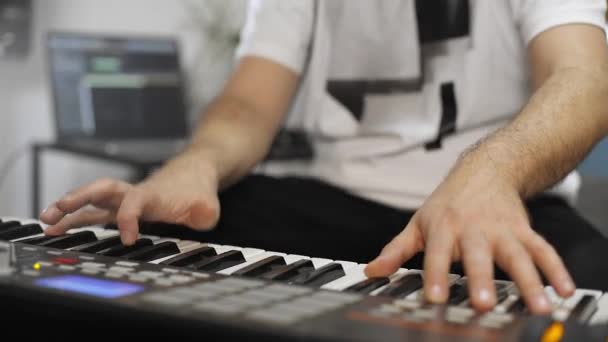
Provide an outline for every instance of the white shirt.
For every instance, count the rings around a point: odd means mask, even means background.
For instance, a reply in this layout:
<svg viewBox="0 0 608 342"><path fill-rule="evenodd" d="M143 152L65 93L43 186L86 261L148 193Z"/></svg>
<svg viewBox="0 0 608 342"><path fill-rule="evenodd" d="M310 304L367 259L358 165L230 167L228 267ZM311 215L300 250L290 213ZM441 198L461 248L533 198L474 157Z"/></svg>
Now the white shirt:
<svg viewBox="0 0 608 342"><path fill-rule="evenodd" d="M602 0L470 0L470 35L421 45L417 41L417 23L414 0L341 0L319 1L317 7L314 0L252 0L236 57L254 55L270 59L302 74L302 82L292 108L286 116L285 127L305 129L312 138L316 155L313 160L304 162L271 162L256 171L276 175L295 175L318 178L340 187L353 194L397 208L417 209L444 178L463 151L486 135L503 126L519 112L532 94L526 52L526 45L544 30L567 23L585 23L604 28L606 3ZM328 82L334 80L363 79L393 79L422 82L418 88L386 93L368 93L362 97L361 113L356 114L328 91ZM426 146L437 138L444 110L440 89L447 83L452 83L457 110L454 133L442 138L440 149L430 149ZM575 200L578 187L578 175L573 172L551 191L564 196L571 201Z"/></svg>

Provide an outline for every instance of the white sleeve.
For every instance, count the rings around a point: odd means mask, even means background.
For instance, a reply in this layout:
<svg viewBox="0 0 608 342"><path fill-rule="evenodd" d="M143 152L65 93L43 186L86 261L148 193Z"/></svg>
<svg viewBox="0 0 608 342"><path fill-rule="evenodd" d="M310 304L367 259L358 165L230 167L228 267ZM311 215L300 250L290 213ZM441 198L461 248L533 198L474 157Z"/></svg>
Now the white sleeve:
<svg viewBox="0 0 608 342"><path fill-rule="evenodd" d="M314 0L250 0L246 20L241 32L240 41L235 53L237 59L247 55L253 55L269 59L286 66L298 73L302 71L307 58L313 28L314 10Z"/></svg>
<svg viewBox="0 0 608 342"><path fill-rule="evenodd" d="M515 14L519 22L523 40L527 44L535 37L542 32L556 26L572 23L581 23L595 25L605 29L606 23L605 17L607 4L605 0L514 0Z"/></svg>

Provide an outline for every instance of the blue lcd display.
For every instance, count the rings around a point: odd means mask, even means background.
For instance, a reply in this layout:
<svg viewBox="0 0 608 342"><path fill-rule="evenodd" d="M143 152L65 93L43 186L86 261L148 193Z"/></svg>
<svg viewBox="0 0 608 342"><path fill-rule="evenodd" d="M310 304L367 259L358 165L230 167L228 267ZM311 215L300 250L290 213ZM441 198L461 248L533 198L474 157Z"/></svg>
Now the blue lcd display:
<svg viewBox="0 0 608 342"><path fill-rule="evenodd" d="M50 288L75 292L106 298L115 298L128 295L142 291L145 287L129 283L107 280L75 275L66 275L62 276L50 277L37 279L35 283L40 286Z"/></svg>

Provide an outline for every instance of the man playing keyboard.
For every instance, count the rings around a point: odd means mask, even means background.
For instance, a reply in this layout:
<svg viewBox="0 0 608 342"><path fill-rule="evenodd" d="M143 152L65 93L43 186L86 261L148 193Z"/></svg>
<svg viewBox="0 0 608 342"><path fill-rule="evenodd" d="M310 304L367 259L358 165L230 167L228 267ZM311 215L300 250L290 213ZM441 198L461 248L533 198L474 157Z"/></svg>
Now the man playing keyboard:
<svg viewBox="0 0 608 342"><path fill-rule="evenodd" d="M133 244L143 221L171 223L189 237L250 246L273 247L320 256L369 261L367 276L384 276L419 260L424 272L424 296L431 302L444 302L448 296L448 273L453 262L461 263L468 278L471 303L480 310L491 309L496 302L493 281L499 269L515 281L532 313L547 313L550 309L542 277L563 297L573 294L578 276L568 260L571 252L603 237L571 208L579 181L573 169L608 131L608 53L604 29L604 0L416 1L397 0L369 1L266 1L252 1L237 53L235 68L224 88L204 112L187 148L142 182L134 184L106 178L76 189L51 205L40 215L52 235L85 225L116 222L124 244ZM280 128L303 131L309 138L315 155L308 160L265 160Z"/></svg>

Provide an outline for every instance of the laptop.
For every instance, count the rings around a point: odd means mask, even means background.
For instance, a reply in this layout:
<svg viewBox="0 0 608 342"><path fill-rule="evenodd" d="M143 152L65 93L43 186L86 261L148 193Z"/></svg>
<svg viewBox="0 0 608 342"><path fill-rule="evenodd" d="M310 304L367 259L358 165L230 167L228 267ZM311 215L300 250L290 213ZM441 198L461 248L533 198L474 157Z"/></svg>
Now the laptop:
<svg viewBox="0 0 608 342"><path fill-rule="evenodd" d="M122 36L116 35L67 32L51 32L47 35L46 46L57 141L60 145L102 153L144 163L161 163L178 153L184 146L188 132L188 123L183 76L181 70L178 44L174 38L166 37Z"/></svg>

